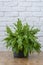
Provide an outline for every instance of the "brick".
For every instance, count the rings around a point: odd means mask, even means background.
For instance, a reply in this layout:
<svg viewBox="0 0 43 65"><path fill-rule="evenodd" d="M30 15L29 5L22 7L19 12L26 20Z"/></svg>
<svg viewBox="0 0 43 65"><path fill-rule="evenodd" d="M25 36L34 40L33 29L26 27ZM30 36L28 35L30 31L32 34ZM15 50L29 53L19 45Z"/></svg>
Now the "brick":
<svg viewBox="0 0 43 65"><path fill-rule="evenodd" d="M13 2L12 1L8 2L4 2L4 6L8 7L7 6L9 7L12 6L14 7L18 5L17 1Z"/></svg>
<svg viewBox="0 0 43 65"><path fill-rule="evenodd" d="M25 17L32 16L32 12L19 12L19 16L20 16L23 17L21 16Z"/></svg>
<svg viewBox="0 0 43 65"><path fill-rule="evenodd" d="M4 12L0 12L0 17L4 16Z"/></svg>
<svg viewBox="0 0 43 65"><path fill-rule="evenodd" d="M42 42L43 42L43 37L38 37L39 41Z"/></svg>
<svg viewBox="0 0 43 65"><path fill-rule="evenodd" d="M17 21L18 17L0 17L0 27L2 25L3 27L2 23L9 23L7 22L11 23L15 23Z"/></svg>
<svg viewBox="0 0 43 65"><path fill-rule="evenodd" d="M39 8L41 9L41 12L43 12L43 7Z"/></svg>
<svg viewBox="0 0 43 65"><path fill-rule="evenodd" d="M30 22L34 22L32 23L37 24L39 23L39 17L27 17L26 20Z"/></svg>
<svg viewBox="0 0 43 65"><path fill-rule="evenodd" d="M25 2L27 0L19 0L19 2Z"/></svg>
<svg viewBox="0 0 43 65"><path fill-rule="evenodd" d="M30 2L19 2L18 5L23 7L26 6L31 6L33 4Z"/></svg>
<svg viewBox="0 0 43 65"><path fill-rule="evenodd" d="M2 36L6 36L7 33L6 32L2 32L1 30L0 34L0 38ZM4 41L3 40L3 42L4 42Z"/></svg>
<svg viewBox="0 0 43 65"><path fill-rule="evenodd" d="M11 17L17 17L18 16L18 12L5 12L5 16L8 17L8 16Z"/></svg>
<svg viewBox="0 0 43 65"><path fill-rule="evenodd" d="M43 53L43 47L42 45L41 50Z"/></svg>
<svg viewBox="0 0 43 65"><path fill-rule="evenodd" d="M4 3L2 2L0 2L0 7L3 7Z"/></svg>
<svg viewBox="0 0 43 65"><path fill-rule="evenodd" d="M39 6L37 7L43 6L43 2L32 2L32 6Z"/></svg>
<svg viewBox="0 0 43 65"><path fill-rule="evenodd" d="M27 7L22 7L18 6L18 11L21 12L25 12L26 8Z"/></svg>
<svg viewBox="0 0 43 65"><path fill-rule="evenodd" d="M0 0L1 1L5 2L9 1L13 1L11 0Z"/></svg>
<svg viewBox="0 0 43 65"><path fill-rule="evenodd" d="M14 12L18 11L18 7L8 7L4 6L6 7L0 7L0 11L9 12L13 11L12 12L16 11Z"/></svg>
<svg viewBox="0 0 43 65"><path fill-rule="evenodd" d="M43 25L43 17L40 17L40 23L42 23Z"/></svg>
<svg viewBox="0 0 43 65"><path fill-rule="evenodd" d="M36 1L40 2L40 0L27 0L25 1L30 1L33 2L31 1L35 2L33 1L38 2Z"/></svg>
<svg viewBox="0 0 43 65"><path fill-rule="evenodd" d="M40 7L36 7L35 6L31 7L27 7L26 10L27 11L31 11L33 12L37 11L35 12L39 11L40 11Z"/></svg>
<svg viewBox="0 0 43 65"><path fill-rule="evenodd" d="M43 16L43 13L41 12L32 12L32 15L37 17L38 15L38 17Z"/></svg>

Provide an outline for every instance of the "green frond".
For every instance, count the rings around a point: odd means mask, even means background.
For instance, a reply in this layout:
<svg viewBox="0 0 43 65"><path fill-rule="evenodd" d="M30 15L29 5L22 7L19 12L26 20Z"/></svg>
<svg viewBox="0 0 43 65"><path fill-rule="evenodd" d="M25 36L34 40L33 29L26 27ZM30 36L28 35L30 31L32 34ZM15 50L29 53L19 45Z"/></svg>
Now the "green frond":
<svg viewBox="0 0 43 65"><path fill-rule="evenodd" d="M39 53L40 52L41 44L37 41L38 37L34 34L37 34L39 31L39 29L37 28L32 27L32 28L27 24L29 23L27 23L23 25L21 20L19 18L17 22L18 23L14 23L14 32L12 32L12 29L8 26L6 26L7 37L5 37L4 41L6 41L6 47L8 47L12 48L12 51L18 53L19 53L20 50L24 50L23 51L25 57L29 52L30 54L33 53L35 51Z"/></svg>

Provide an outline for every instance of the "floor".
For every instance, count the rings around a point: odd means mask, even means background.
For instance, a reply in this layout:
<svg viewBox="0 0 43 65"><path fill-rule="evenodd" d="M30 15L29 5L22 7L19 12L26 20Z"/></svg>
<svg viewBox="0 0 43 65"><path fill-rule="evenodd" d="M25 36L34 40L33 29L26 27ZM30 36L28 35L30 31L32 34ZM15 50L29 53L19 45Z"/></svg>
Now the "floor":
<svg viewBox="0 0 43 65"><path fill-rule="evenodd" d="M43 65L43 52L42 52L39 54L34 53L34 54L29 55L29 57L27 58L15 58L13 57L13 53L8 51L7 52L5 51L6 52L1 51L0 54L0 65Z"/></svg>

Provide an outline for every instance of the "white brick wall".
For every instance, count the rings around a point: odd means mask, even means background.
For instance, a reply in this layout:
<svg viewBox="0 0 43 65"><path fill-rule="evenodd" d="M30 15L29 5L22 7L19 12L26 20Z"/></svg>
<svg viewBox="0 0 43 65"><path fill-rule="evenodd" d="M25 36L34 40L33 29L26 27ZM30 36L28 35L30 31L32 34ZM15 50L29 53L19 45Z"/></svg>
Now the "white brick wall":
<svg viewBox="0 0 43 65"><path fill-rule="evenodd" d="M3 51L7 50L5 46L3 40L2 42L3 39L6 35L5 26L7 25L11 25L11 27L13 23L17 21L17 18L19 18L24 22L22 23L28 22L30 26L33 26L34 24L34 26L39 28L40 30L40 31L37 35L39 39L39 43L40 42L42 47L41 50L43 50L43 0L0 0L0 51L1 51L5 50Z"/></svg>

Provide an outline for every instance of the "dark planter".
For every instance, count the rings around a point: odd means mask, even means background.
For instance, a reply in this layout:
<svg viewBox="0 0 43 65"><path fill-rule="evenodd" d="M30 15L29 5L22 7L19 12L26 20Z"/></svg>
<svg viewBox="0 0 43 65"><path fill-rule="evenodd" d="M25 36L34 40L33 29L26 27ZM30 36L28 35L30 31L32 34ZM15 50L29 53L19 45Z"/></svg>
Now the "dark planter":
<svg viewBox="0 0 43 65"><path fill-rule="evenodd" d="M28 58L28 53L27 56L24 56L23 51L19 51L18 55L15 51L14 54L14 58Z"/></svg>

